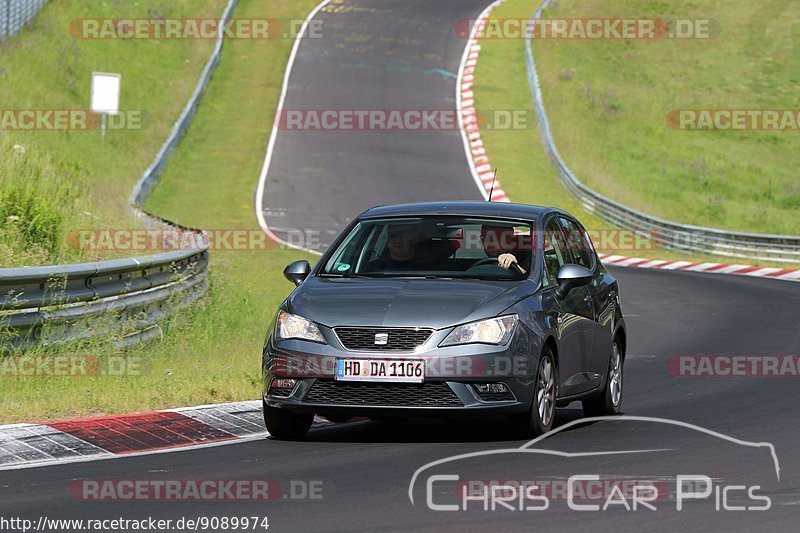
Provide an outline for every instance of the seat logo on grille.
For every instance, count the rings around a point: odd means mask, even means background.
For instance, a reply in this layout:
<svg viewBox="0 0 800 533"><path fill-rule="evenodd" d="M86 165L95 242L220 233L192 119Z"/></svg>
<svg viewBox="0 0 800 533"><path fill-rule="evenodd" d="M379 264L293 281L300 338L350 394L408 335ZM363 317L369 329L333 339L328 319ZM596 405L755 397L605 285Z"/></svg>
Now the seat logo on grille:
<svg viewBox="0 0 800 533"><path fill-rule="evenodd" d="M377 345L387 345L388 343L388 337L389 337L388 333L376 333L374 339L374 344Z"/></svg>

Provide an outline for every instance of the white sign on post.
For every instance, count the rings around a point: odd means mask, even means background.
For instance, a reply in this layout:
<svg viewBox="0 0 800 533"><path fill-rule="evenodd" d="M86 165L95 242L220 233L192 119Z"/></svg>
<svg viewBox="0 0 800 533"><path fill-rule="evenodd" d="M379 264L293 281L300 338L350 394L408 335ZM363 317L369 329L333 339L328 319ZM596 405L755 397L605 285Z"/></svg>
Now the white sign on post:
<svg viewBox="0 0 800 533"><path fill-rule="evenodd" d="M121 74L110 73L93 72L92 76L91 95L91 112L102 114L102 137L105 141L106 121L107 114L115 115L119 115L119 109L121 82Z"/></svg>

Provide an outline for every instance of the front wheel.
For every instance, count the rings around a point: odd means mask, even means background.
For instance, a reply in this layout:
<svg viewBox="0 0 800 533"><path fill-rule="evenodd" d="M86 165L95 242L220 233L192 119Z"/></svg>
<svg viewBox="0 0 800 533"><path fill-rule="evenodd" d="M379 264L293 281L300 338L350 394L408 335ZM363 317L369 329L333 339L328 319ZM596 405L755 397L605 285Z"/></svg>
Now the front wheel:
<svg viewBox="0 0 800 533"><path fill-rule="evenodd" d="M535 437L546 433L552 429L555 417L556 401L556 384L557 374L554 356L549 348L545 348L540 359L534 384L534 391L532 404L527 412L517 417L515 423L525 437Z"/></svg>
<svg viewBox="0 0 800 533"><path fill-rule="evenodd" d="M623 385L623 360L619 343L615 338L612 347L608 375L605 386L602 392L596 396L582 402L583 410L586 416L611 416L620 414Z"/></svg>
<svg viewBox="0 0 800 533"><path fill-rule="evenodd" d="M294 413L290 411L268 406L262 399L263 407L263 413L266 428L270 435L280 440L294 440L301 439L306 436L310 428L314 418L314 414L306 414Z"/></svg>

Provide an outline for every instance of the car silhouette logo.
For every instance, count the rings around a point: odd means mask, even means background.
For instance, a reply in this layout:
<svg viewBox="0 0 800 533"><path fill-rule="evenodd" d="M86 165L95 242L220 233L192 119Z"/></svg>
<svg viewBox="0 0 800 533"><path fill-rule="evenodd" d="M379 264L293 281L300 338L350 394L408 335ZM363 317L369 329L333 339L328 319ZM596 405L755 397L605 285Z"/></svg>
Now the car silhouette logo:
<svg viewBox="0 0 800 533"><path fill-rule="evenodd" d="M388 341L388 333L376 333L374 339L374 344L377 345L387 345Z"/></svg>

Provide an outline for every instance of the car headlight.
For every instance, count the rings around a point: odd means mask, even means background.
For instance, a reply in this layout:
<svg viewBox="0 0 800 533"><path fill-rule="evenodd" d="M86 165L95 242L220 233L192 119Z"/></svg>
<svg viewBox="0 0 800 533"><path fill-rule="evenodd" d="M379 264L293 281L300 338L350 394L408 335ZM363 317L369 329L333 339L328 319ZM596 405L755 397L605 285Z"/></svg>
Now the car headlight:
<svg viewBox="0 0 800 533"><path fill-rule="evenodd" d="M440 344L440 346L446 346L477 343L492 344L499 345L507 343L513 333L514 327L518 319L517 315L507 315L500 317L478 321L462 325L455 328Z"/></svg>
<svg viewBox="0 0 800 533"><path fill-rule="evenodd" d="M281 310L278 315L276 327L276 337L281 340L292 339L302 339L322 343L326 342L320 331L318 326L313 322L306 319L298 315L292 314Z"/></svg>

